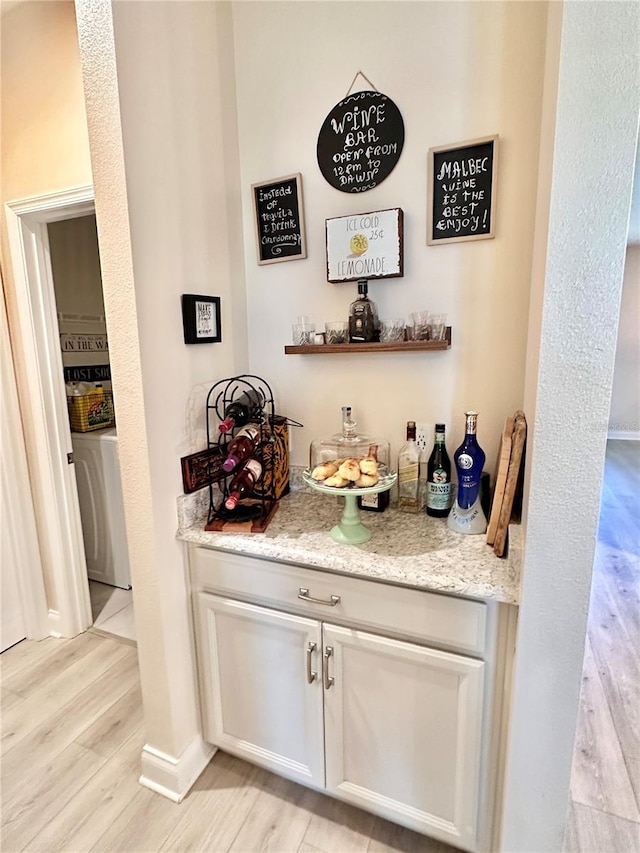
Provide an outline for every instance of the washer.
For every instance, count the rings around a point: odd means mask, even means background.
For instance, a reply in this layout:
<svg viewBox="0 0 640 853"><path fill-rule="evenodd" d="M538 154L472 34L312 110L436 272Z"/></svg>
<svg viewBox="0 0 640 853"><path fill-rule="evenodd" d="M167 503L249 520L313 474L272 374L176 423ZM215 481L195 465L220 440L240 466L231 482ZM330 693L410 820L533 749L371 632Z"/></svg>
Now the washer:
<svg viewBox="0 0 640 853"><path fill-rule="evenodd" d="M117 431L115 427L91 432L71 434L87 567L89 578L107 584L127 589L131 587L129 562L118 454Z"/></svg>

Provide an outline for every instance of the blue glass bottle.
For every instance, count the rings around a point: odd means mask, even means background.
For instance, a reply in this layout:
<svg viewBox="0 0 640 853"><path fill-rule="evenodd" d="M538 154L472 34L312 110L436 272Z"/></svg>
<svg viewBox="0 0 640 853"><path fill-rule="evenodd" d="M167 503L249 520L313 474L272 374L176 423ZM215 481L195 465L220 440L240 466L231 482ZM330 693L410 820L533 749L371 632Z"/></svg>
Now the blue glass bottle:
<svg viewBox="0 0 640 853"><path fill-rule="evenodd" d="M458 532L468 534L476 534L485 533L487 526L487 521L480 502L480 487L482 473L486 458L484 452L477 442L477 412L465 412L466 422L466 433L463 441L454 454L454 463L457 471L458 483L456 498L447 522L449 528Z"/></svg>

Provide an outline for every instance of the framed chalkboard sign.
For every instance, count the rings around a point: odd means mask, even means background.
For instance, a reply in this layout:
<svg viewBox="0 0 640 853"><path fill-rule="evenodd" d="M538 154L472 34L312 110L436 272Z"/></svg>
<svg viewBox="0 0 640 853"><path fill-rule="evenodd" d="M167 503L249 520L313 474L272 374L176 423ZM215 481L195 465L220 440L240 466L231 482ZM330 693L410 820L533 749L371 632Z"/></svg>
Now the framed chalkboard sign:
<svg viewBox="0 0 640 853"><path fill-rule="evenodd" d="M361 91L347 96L332 109L325 119L319 133L317 144L317 159L320 170L326 180L332 187L347 193L361 193L376 187L389 175L399 160L404 145L404 125L401 113L391 98L377 91Z"/></svg>
<svg viewBox="0 0 640 853"><path fill-rule="evenodd" d="M301 173L297 173L269 181L252 184L252 190L256 228L258 263L260 265L306 258L306 244Z"/></svg>
<svg viewBox="0 0 640 853"><path fill-rule="evenodd" d="M493 238L495 234L495 210L498 152L498 135L455 144L430 148L428 162L427 245Z"/></svg>

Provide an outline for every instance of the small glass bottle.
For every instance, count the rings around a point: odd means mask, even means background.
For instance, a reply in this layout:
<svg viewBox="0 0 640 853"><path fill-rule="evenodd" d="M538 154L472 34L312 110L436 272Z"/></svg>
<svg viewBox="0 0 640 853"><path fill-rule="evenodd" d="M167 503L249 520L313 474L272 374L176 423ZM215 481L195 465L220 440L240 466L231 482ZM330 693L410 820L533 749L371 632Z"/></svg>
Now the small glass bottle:
<svg viewBox="0 0 640 853"><path fill-rule="evenodd" d="M456 499L449 514L447 524L450 529L464 534L480 534L485 532L487 527L486 517L482 508L480 498L481 478L486 456L478 443L476 434L478 414L470 411L465 413L466 421L466 432L462 443L454 453L454 462L458 478L458 485Z"/></svg>
<svg viewBox="0 0 640 853"><path fill-rule="evenodd" d="M408 421L406 429L407 440L400 450L398 458L398 510L415 513L419 512L419 452L416 442L416 426L415 421Z"/></svg>
<svg viewBox="0 0 640 853"><path fill-rule="evenodd" d="M355 343L374 342L379 340L379 321L376 306L368 297L368 283L366 279L360 279L358 283L358 299L351 303L349 317L349 343Z"/></svg>
<svg viewBox="0 0 640 853"><path fill-rule="evenodd" d="M427 480L426 513L433 517L445 517L449 515L452 495L451 472L452 468L450 459L446 449L445 440L445 424L435 424L435 440L433 449L427 464Z"/></svg>
<svg viewBox="0 0 640 853"><path fill-rule="evenodd" d="M229 494L224 504L227 510L234 510L241 499L250 495L262 474L262 465L258 460L251 458L245 464L234 476L229 485Z"/></svg>
<svg viewBox="0 0 640 853"><path fill-rule="evenodd" d="M228 473L232 472L242 462L253 456L260 442L260 429L259 425L252 424L245 427L230 441L226 448L227 452L227 456L222 465L223 470Z"/></svg>

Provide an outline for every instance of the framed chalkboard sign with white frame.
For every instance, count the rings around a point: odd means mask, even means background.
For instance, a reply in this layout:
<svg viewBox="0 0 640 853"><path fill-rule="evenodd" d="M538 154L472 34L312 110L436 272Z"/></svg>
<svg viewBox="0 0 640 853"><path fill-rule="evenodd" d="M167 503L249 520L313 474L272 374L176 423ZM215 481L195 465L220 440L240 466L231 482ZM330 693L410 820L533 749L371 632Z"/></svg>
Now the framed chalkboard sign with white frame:
<svg viewBox="0 0 640 853"><path fill-rule="evenodd" d="M487 137L469 140L461 143L430 148L428 158L427 229L427 245L495 238L495 214L497 187L498 135Z"/></svg>
<svg viewBox="0 0 640 853"><path fill-rule="evenodd" d="M252 192L255 218L258 262L261 265L306 258L306 246L302 181L300 172L269 181L252 184Z"/></svg>

